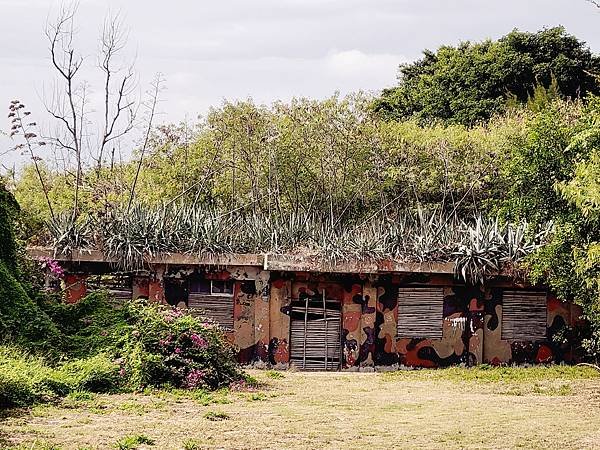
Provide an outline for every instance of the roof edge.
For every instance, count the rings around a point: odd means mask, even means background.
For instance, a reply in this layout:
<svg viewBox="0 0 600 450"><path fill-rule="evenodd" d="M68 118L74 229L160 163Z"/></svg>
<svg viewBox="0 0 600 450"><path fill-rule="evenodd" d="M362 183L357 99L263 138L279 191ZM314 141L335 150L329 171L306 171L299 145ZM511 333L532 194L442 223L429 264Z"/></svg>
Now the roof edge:
<svg viewBox="0 0 600 450"><path fill-rule="evenodd" d="M145 261L150 264L239 266L249 266L260 267L264 270L288 272L354 273L370 274L383 273L420 273L453 274L455 266L454 262L405 262L387 258L376 260L350 260L332 261L316 256L312 256L288 254L238 254L234 253L197 255L177 253L164 253L145 257ZM66 253L56 254L52 247L27 247L30 256L35 259L52 258L62 262L87 263L117 263L116 258L107 258L102 251L91 249L77 249Z"/></svg>

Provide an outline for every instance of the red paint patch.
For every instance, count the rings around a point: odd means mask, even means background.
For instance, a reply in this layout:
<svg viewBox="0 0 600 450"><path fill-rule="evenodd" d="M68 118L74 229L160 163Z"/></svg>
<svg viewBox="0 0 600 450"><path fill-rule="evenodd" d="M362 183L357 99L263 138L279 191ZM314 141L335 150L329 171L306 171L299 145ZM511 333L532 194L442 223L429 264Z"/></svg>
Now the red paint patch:
<svg viewBox="0 0 600 450"><path fill-rule="evenodd" d="M553 359L553 353L551 348L546 345L541 345L537 352L536 361L538 363L548 363L552 361Z"/></svg>
<svg viewBox="0 0 600 450"><path fill-rule="evenodd" d="M86 279L86 275L74 274L66 274L65 279L66 290L65 288L66 302L69 303L77 303L85 296L87 292Z"/></svg>
<svg viewBox="0 0 600 450"><path fill-rule="evenodd" d="M285 281L282 279L275 279L277 280L273 280L271 283L274 288L280 289L284 287L284 285Z"/></svg>
<svg viewBox="0 0 600 450"><path fill-rule="evenodd" d="M361 312L348 312L344 313L343 320L343 328L351 332L356 331L359 327L361 316Z"/></svg>
<svg viewBox="0 0 600 450"><path fill-rule="evenodd" d="M273 356L275 363L289 363L289 349L287 341L284 339L278 341L276 349Z"/></svg>
<svg viewBox="0 0 600 450"><path fill-rule="evenodd" d="M149 299L154 302L161 303L166 303L165 298L164 288L162 282L158 281L149 281Z"/></svg>
<svg viewBox="0 0 600 450"><path fill-rule="evenodd" d="M418 356L418 353L421 348L426 347L431 345L428 340L423 340L425 341L420 342L404 354L402 359L406 365L416 367L433 368L437 366L435 362L429 360L423 359Z"/></svg>
<svg viewBox="0 0 600 450"><path fill-rule="evenodd" d="M206 275L206 279L215 280L219 280L223 281L228 280L231 278L231 274L227 271L223 270L224 271L212 272L207 272Z"/></svg>
<svg viewBox="0 0 600 450"><path fill-rule="evenodd" d="M553 295L549 295L547 300L547 304L549 311L554 311L560 309L566 309L567 307L567 303L559 300Z"/></svg>
<svg viewBox="0 0 600 450"><path fill-rule="evenodd" d="M478 299L476 298L472 298L470 301L469 306L469 310L472 312L478 311L482 311L484 310L484 306L483 302L478 301Z"/></svg>
<svg viewBox="0 0 600 450"><path fill-rule="evenodd" d="M499 366L503 364L503 363L498 357L494 357L490 362L491 365L494 366Z"/></svg>

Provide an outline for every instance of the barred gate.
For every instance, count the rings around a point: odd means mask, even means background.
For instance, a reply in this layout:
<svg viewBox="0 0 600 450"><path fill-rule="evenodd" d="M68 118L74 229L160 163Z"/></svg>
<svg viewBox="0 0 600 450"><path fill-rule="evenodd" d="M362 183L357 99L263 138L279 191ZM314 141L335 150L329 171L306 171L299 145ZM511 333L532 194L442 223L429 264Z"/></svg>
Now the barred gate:
<svg viewBox="0 0 600 450"><path fill-rule="evenodd" d="M341 303L339 299L331 299L327 298L325 289L321 289L321 292L316 292L313 296L306 294L300 298L291 300L291 321L290 358L292 365L301 370L339 370L341 363Z"/></svg>

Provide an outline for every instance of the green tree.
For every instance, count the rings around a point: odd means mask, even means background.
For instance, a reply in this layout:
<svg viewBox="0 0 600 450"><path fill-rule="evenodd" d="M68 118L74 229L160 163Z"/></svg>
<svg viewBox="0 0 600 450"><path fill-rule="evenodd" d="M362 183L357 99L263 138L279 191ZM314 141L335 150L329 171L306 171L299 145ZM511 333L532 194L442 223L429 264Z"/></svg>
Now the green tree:
<svg viewBox="0 0 600 450"><path fill-rule="evenodd" d="M29 295L24 284L20 280L23 275L19 267L13 225L19 211L19 207L11 193L6 190L3 184L0 184L0 343L14 342L36 349L50 349L56 344L58 337L58 330L49 318Z"/></svg>
<svg viewBox="0 0 600 450"><path fill-rule="evenodd" d="M600 72L600 58L591 52L584 42L569 34L561 26L532 33L515 30L496 41L488 40L476 43L464 42L456 46L442 46L437 52L425 51L423 58L413 63L400 65L399 86L383 90L382 96L374 102L374 109L387 119L401 119L414 116L423 121L434 121L438 120L469 125L488 119L495 113L505 110L508 98L523 103L528 100L537 85L550 86L554 79L562 95L571 98L583 97L589 93L600 93L597 77Z"/></svg>
<svg viewBox="0 0 600 450"><path fill-rule="evenodd" d="M532 115L525 141L515 143L503 168L501 185L507 189L500 210L508 218L523 218L539 222L549 220L554 222L555 230L549 242L528 258L527 265L531 280L549 285L560 298L572 300L581 305L592 327L592 336L586 342L589 352L599 358L600 354L600 193L599 185L600 163L600 98L590 97L586 106L558 101L551 102Z"/></svg>

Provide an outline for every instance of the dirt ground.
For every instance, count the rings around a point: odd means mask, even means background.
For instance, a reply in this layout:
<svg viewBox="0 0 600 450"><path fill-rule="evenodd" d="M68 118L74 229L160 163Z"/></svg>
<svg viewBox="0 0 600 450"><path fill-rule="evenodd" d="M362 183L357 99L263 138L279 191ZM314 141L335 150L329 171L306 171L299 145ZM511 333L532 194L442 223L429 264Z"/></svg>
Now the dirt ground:
<svg viewBox="0 0 600 450"><path fill-rule="evenodd" d="M583 376L561 376L481 379L460 376L460 372L418 371L387 373L315 373L252 371L252 375L265 385L254 391L224 392L192 399L177 393L106 395L67 399L60 405L35 407L26 411L14 411L0 419L0 448L47 449L119 448L135 448L170 449L231 448L239 449L326 448L546 448L566 449L600 448L600 378L589 371ZM134 444L145 439L153 444Z"/></svg>

